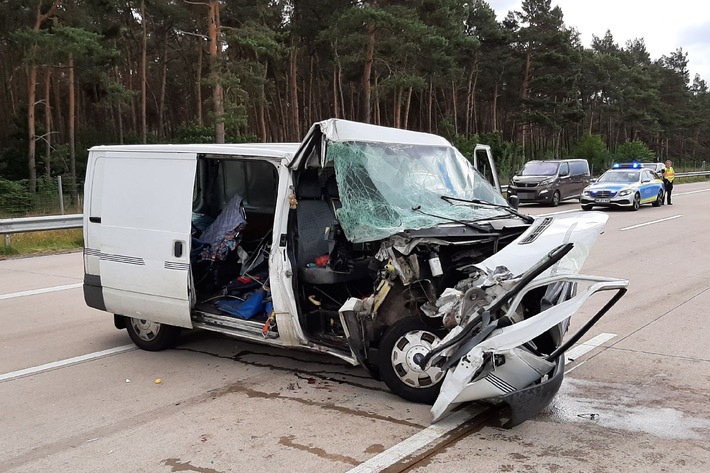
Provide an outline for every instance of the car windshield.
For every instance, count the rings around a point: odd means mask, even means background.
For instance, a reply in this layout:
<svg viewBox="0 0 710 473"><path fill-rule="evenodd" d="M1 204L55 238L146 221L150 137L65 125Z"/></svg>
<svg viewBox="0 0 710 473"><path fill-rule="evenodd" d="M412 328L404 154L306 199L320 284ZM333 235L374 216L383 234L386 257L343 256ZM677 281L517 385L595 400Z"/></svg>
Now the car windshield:
<svg viewBox="0 0 710 473"><path fill-rule="evenodd" d="M519 175L526 176L551 176L556 174L558 167L558 163L550 162L527 162Z"/></svg>
<svg viewBox="0 0 710 473"><path fill-rule="evenodd" d="M599 178L597 182L635 182L639 180L640 171L609 171L604 174Z"/></svg>
<svg viewBox="0 0 710 473"><path fill-rule="evenodd" d="M447 196L465 200L476 199L507 207L507 202L455 147L367 142L331 142L327 146L326 161L333 161L342 207L337 210L337 218L349 240L356 243L383 239L407 229L429 228L452 221L472 221L511 215L504 209L447 201L441 196Z"/></svg>

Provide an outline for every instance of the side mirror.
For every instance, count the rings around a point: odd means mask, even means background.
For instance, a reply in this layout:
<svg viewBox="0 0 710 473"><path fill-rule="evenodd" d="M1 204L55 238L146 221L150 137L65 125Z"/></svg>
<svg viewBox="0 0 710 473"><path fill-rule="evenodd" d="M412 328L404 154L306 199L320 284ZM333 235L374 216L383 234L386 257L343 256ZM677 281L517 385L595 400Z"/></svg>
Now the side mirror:
<svg viewBox="0 0 710 473"><path fill-rule="evenodd" d="M515 210L517 210L519 206L519 197L516 195L512 195L508 197L508 199L509 205Z"/></svg>
<svg viewBox="0 0 710 473"><path fill-rule="evenodd" d="M569 176L569 171L562 171L564 172L560 172L559 175L561 177L565 177Z"/></svg>

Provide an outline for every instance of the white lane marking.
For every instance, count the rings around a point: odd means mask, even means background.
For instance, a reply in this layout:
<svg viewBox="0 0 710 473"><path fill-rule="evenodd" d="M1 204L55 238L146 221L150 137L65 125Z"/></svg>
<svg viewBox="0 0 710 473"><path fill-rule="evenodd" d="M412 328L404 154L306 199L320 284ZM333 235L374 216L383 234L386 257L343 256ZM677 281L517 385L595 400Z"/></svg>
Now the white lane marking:
<svg viewBox="0 0 710 473"><path fill-rule="evenodd" d="M683 192L675 193L677 192L672 192L672 196L674 197L680 195L684 195L693 194L697 193L706 192L710 191L710 189L701 189L703 190L699 190Z"/></svg>
<svg viewBox="0 0 710 473"><path fill-rule="evenodd" d="M682 217L682 214L681 214L669 217L655 220L627 227L621 228L620 231L624 231L641 227L670 220Z"/></svg>
<svg viewBox="0 0 710 473"><path fill-rule="evenodd" d="M348 473L371 473L380 472L407 457L460 426L487 409L483 407L474 405L452 413L448 416L437 423L428 427L361 464L348 471Z"/></svg>
<svg viewBox="0 0 710 473"><path fill-rule="evenodd" d="M84 283L76 283L73 284L30 290L6 294L0 294L0 300L12 299L13 298L28 296L42 294L60 291L78 288L82 287Z"/></svg>
<svg viewBox="0 0 710 473"><path fill-rule="evenodd" d="M20 370L7 373L0 375L0 382L11 380L67 366L81 363L137 349L136 345L130 344L101 351L78 356L62 360Z"/></svg>
<svg viewBox="0 0 710 473"><path fill-rule="evenodd" d="M616 334L610 333L602 333L585 342L577 345L576 345L565 353L567 362L573 361L587 353L595 348L617 336Z"/></svg>

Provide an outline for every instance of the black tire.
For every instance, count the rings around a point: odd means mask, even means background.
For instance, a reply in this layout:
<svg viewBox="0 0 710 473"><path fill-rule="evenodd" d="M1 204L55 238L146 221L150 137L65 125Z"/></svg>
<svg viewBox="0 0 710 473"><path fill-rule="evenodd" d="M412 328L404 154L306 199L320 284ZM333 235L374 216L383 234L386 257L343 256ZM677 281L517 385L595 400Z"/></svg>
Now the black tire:
<svg viewBox="0 0 710 473"><path fill-rule="evenodd" d="M173 326L136 318L126 317L125 320L126 329L131 339L139 348L149 351L160 351L175 345L180 333L180 328Z"/></svg>
<svg viewBox="0 0 710 473"><path fill-rule="evenodd" d="M659 207L663 204L664 200L664 196L665 197L662 189L660 189L656 200L651 204L655 207Z"/></svg>
<svg viewBox="0 0 710 473"><path fill-rule="evenodd" d="M427 371L423 371L415 364L415 360L429 352L432 344L440 338L418 316L410 316L396 322L386 330L379 344L379 355L378 364L380 377L387 385L391 391L406 400L418 403L433 404L439 393L445 372L440 369L431 367Z"/></svg>
<svg viewBox="0 0 710 473"><path fill-rule="evenodd" d="M582 204L581 206L582 210L587 211L588 211L592 210L593 206L594 205L588 205Z"/></svg>
<svg viewBox="0 0 710 473"><path fill-rule="evenodd" d="M556 190L553 194L550 205L553 207L557 207L559 204L561 200L561 196L559 192L559 191Z"/></svg>
<svg viewBox="0 0 710 473"><path fill-rule="evenodd" d="M631 209L632 211L636 211L639 210L641 204L640 201L640 194L636 193L634 196L632 205Z"/></svg>

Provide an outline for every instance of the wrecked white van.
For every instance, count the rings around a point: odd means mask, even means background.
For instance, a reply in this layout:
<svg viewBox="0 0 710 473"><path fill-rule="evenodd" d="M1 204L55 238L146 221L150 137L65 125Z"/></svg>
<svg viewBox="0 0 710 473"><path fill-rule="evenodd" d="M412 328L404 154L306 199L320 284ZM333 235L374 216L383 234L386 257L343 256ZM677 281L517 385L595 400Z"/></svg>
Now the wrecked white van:
<svg viewBox="0 0 710 473"><path fill-rule="evenodd" d="M557 392L564 372L564 353L625 291L627 281L578 275L580 268L608 217L597 212L536 219L519 214L485 178L446 139L433 135L333 119L315 124L302 144L98 146L90 150L85 187L84 228L85 300L89 306L112 313L116 327L127 330L132 340L144 350L161 350L175 343L181 329L204 329L255 342L327 353L363 367L397 394L411 401L432 403L435 420L459 403L482 399L500 400L511 404L515 424L539 412ZM615 289L611 302L576 334L565 338L570 317L592 293ZM495 176L490 150L480 147L486 168Z"/></svg>

